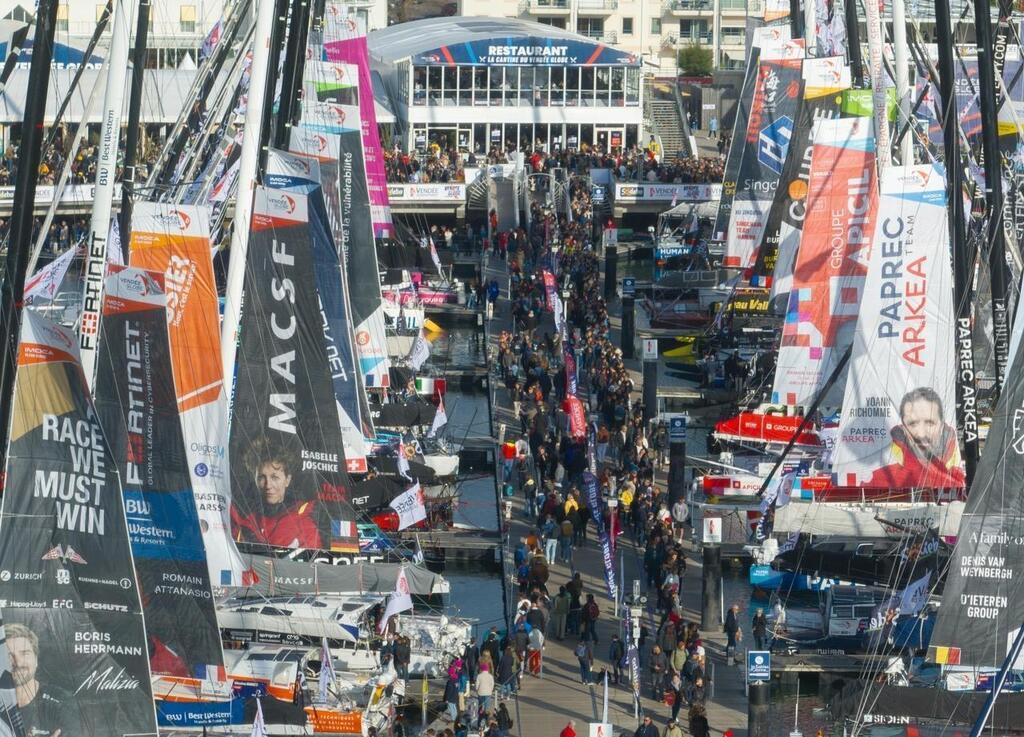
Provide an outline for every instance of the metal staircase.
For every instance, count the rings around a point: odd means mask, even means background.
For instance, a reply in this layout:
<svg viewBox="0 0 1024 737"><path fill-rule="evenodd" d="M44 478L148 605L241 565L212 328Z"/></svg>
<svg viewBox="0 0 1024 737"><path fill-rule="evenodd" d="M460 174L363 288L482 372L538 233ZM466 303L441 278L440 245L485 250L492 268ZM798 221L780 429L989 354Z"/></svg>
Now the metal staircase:
<svg viewBox="0 0 1024 737"><path fill-rule="evenodd" d="M653 132L660 140L663 156L672 157L678 154L686 156L692 155L689 144L689 133L682 115L683 109L678 89L674 82L649 78L645 82L645 116L649 134Z"/></svg>

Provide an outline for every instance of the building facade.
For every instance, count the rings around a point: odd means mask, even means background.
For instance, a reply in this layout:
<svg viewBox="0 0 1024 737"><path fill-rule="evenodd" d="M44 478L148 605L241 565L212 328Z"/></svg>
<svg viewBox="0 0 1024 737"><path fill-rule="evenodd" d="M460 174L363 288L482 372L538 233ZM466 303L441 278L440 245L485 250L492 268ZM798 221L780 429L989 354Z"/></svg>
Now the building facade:
<svg viewBox="0 0 1024 737"><path fill-rule="evenodd" d="M538 147L550 150L598 146L606 150L639 142L642 134L641 64L639 56L560 29L521 20L452 17L428 19L397 25L369 34L370 55L388 92L390 106L397 119L397 130L407 150L422 150L435 143L442 148L483 153L495 146L523 151Z"/></svg>
<svg viewBox="0 0 1024 737"><path fill-rule="evenodd" d="M744 30L746 17L759 18L763 16L762 0L459 0L459 13L466 16L487 15L530 20L584 36L643 57L646 66L666 75L675 74L678 49L695 44L712 51L718 68L742 68L744 61Z"/></svg>

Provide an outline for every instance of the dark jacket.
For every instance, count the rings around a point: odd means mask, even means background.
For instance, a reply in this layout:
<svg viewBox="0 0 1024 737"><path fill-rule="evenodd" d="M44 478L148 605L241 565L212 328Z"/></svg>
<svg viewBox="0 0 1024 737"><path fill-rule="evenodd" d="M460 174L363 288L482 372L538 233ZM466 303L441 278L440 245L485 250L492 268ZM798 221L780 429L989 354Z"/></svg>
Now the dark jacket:
<svg viewBox="0 0 1024 737"><path fill-rule="evenodd" d="M641 724L635 732L633 737L659 737L659 732L657 728L653 723L647 724Z"/></svg>
<svg viewBox="0 0 1024 737"><path fill-rule="evenodd" d="M409 665L411 658L411 649L409 644L405 641L398 641L396 640L393 646L394 662L395 660L396 665Z"/></svg>
<svg viewBox="0 0 1024 737"><path fill-rule="evenodd" d="M709 727L707 718L703 715L696 715L689 720L689 730L692 737L709 737Z"/></svg>
<svg viewBox="0 0 1024 737"><path fill-rule="evenodd" d="M459 699L459 693L458 684L455 679L449 678L446 683L443 698L446 703L453 703L457 704Z"/></svg>
<svg viewBox="0 0 1024 737"><path fill-rule="evenodd" d="M734 633L738 632L740 628L738 619L734 611L730 609L726 617L724 625L724 631L727 633Z"/></svg>
<svg viewBox="0 0 1024 737"><path fill-rule="evenodd" d="M506 685L512 683L515 677L515 672L516 664L514 655L507 653L502 655L498 664L497 675L499 684Z"/></svg>

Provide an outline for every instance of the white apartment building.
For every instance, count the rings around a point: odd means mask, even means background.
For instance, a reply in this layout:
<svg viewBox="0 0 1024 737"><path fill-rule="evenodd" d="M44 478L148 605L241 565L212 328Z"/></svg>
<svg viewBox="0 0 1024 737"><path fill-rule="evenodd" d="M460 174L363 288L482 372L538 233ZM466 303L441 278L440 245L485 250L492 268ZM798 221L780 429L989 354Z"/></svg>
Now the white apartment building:
<svg viewBox="0 0 1024 737"><path fill-rule="evenodd" d="M676 74L677 50L691 44L698 44L714 52L717 68L743 68L745 23L747 16L759 18L763 15L763 0L459 0L459 14L466 16L499 16L534 21L579 34L642 56L646 69L667 75Z"/></svg>

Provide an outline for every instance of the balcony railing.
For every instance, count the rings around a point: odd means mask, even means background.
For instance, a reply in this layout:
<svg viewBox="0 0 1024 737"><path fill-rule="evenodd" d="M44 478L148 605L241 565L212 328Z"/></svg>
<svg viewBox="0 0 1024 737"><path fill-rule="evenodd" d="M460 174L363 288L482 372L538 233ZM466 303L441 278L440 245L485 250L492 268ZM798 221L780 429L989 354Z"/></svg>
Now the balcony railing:
<svg viewBox="0 0 1024 737"><path fill-rule="evenodd" d="M617 42L617 35L614 31L594 30L580 30L579 33L588 38L606 43L613 44Z"/></svg>
<svg viewBox="0 0 1024 737"><path fill-rule="evenodd" d="M527 0L523 4L530 12L565 11L569 11L569 0Z"/></svg>
<svg viewBox="0 0 1024 737"><path fill-rule="evenodd" d="M671 12L698 11L709 11L713 9L713 5L712 0L667 0L664 7Z"/></svg>
<svg viewBox="0 0 1024 737"><path fill-rule="evenodd" d="M580 13L612 11L616 10L618 6L618 0L579 0L577 7Z"/></svg>

